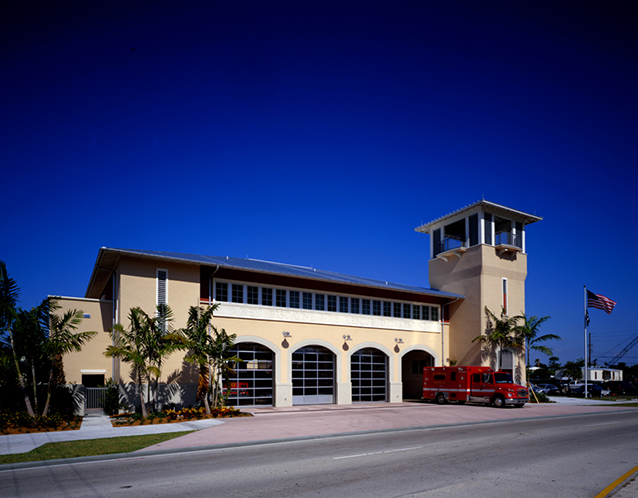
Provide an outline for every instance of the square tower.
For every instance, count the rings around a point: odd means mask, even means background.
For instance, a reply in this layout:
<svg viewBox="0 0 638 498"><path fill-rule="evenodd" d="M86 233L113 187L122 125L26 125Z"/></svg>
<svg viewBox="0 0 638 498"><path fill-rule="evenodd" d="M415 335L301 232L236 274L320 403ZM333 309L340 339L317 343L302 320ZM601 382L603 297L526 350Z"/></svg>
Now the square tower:
<svg viewBox="0 0 638 498"><path fill-rule="evenodd" d="M485 344L473 339L485 333L487 324L485 310L486 306L495 316L500 317L502 310L508 317L525 313L525 281L527 273L526 227L543 218L484 200L482 200L420 226L415 231L430 234L429 284L430 288L464 295L465 299L451 304L448 311L450 336L448 347L449 359L460 365L481 365L511 371L519 381L524 380L524 354L516 351L506 351L500 357L503 364L498 364L498 355Z"/></svg>

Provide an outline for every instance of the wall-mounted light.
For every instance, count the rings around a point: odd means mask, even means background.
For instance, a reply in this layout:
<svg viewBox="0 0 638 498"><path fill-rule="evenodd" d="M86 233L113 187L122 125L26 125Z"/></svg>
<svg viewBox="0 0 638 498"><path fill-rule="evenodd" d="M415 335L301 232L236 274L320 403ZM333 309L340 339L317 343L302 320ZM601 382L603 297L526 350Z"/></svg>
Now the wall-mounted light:
<svg viewBox="0 0 638 498"><path fill-rule="evenodd" d="M350 335L343 335L344 342L345 341L352 341L352 339Z"/></svg>
<svg viewBox="0 0 638 498"><path fill-rule="evenodd" d="M398 344L402 344L404 343L402 339L403 338L395 338L395 342Z"/></svg>
<svg viewBox="0 0 638 498"><path fill-rule="evenodd" d="M285 338L290 338L291 336L290 332L288 331L283 331L282 334Z"/></svg>

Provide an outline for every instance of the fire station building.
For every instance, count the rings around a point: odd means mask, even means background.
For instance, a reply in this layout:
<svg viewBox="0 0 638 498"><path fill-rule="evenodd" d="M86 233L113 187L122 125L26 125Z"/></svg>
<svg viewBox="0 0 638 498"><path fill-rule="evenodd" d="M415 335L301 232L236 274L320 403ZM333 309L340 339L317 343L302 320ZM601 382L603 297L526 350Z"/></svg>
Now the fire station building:
<svg viewBox="0 0 638 498"><path fill-rule="evenodd" d="M498 315L502 308L506 313L519 314L525 311L524 283L527 271L526 227L542 218L484 200L480 201L416 228L417 232L429 234L429 289L335 273L317 269L258 260L100 247L84 298L60 298L63 309L81 309L85 317L80 329L99 331L98 335L79 352L64 356L66 381L93 387L110 378L122 384L125 391L134 392L134 376L129 365L103 355L111 340L107 331L117 322L127 328L129 310L137 306L152 315L157 304L166 303L174 310L174 328L185 327L189 307L219 304L212 323L236 336L234 352L240 359L231 375L228 404L236 406L270 405L280 407L305 404L349 404L359 402L397 402L421 397L423 367L447 365L487 365L511 371L519 382L525 380L524 355L517 351L504 352L502 365L494 365L497 357L485 344L472 340L485 331L485 306ZM194 404L197 385L197 368L183 361L183 351L170 356L162 369L161 403Z"/></svg>

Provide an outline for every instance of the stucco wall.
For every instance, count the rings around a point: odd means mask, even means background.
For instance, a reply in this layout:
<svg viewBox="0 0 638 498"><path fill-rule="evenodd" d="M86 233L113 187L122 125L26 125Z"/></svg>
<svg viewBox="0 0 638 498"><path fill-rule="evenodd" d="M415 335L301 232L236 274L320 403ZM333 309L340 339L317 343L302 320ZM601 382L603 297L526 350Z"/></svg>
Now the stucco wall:
<svg viewBox="0 0 638 498"><path fill-rule="evenodd" d="M83 347L81 353L70 353L64 356L63 361L66 380L67 384L82 384L82 370L98 373L104 371L105 379L113 376L112 360L102 354L111 343L107 330L112 326L112 302L78 298L64 298L59 299L59 304L63 307L55 313L61 315L69 310L80 310L86 314L90 314L90 318L84 318L76 331L97 331L97 335Z"/></svg>

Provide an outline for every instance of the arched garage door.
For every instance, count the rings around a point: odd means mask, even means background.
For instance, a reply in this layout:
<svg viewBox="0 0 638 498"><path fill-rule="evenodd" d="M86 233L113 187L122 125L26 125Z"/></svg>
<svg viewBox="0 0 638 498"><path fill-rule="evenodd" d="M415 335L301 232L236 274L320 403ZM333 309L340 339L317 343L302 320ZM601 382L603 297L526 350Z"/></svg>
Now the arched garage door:
<svg viewBox="0 0 638 498"><path fill-rule="evenodd" d="M270 349L262 345L254 343L239 343L231 350L232 354L240 358L240 362L230 365L235 374L230 374L226 388L231 388L227 403L231 406L242 406L273 405L273 377L274 355Z"/></svg>
<svg viewBox="0 0 638 498"><path fill-rule="evenodd" d="M312 404L331 404L335 402L334 391L334 372L335 356L330 350L320 346L308 346L295 351L292 356L293 405Z"/></svg>
<svg viewBox="0 0 638 498"><path fill-rule="evenodd" d="M352 402L371 402L376 401L383 402L387 401L387 356L379 350L374 348L363 348L353 353L351 357Z"/></svg>

